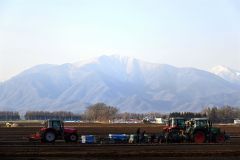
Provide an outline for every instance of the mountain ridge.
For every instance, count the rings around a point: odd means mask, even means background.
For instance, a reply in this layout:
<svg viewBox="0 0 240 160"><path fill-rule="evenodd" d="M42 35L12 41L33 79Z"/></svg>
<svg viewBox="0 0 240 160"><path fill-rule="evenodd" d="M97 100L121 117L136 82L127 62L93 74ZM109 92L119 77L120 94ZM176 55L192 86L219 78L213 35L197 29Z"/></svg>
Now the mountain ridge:
<svg viewBox="0 0 240 160"><path fill-rule="evenodd" d="M54 65L48 64L35 66L23 72L7 81L2 83L0 87L0 109L29 110L68 110L76 112L81 112L85 110L85 107L93 103L102 102L118 107L122 112L146 112L157 111L161 112L182 111L200 111L204 106L227 105L240 106L239 86L232 82L228 81L217 75L209 72L193 68L180 68L165 64L150 63L133 58L113 55L115 56L103 56L86 61L72 63L67 63L60 65Z"/></svg>

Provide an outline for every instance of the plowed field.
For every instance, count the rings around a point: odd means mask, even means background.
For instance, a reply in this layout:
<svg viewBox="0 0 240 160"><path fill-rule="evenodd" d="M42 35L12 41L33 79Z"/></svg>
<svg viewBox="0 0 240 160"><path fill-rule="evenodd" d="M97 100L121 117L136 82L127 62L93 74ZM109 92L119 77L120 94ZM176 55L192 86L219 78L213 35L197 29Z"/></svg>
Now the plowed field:
<svg viewBox="0 0 240 160"><path fill-rule="evenodd" d="M0 127L0 159L39 159L43 160L48 159L54 160L57 159L69 159L73 160L77 159L92 160L117 159L145 159L162 159L173 160L175 159L188 160L192 159L197 160L204 159L209 160L218 159L222 160L229 159L240 159L240 134L240 126L228 125L216 125L219 127L232 137L230 142L227 142L223 144L136 144L89 144L69 143L65 143L62 141L58 141L54 144L45 144L28 142L27 136L39 130L42 125L39 123L21 123L19 127L13 128ZM77 128L80 134L106 135L110 133L124 133L128 134L135 133L138 128L145 131L150 134L160 132L164 126L153 124L100 124L78 123L66 123L65 126L69 126Z"/></svg>

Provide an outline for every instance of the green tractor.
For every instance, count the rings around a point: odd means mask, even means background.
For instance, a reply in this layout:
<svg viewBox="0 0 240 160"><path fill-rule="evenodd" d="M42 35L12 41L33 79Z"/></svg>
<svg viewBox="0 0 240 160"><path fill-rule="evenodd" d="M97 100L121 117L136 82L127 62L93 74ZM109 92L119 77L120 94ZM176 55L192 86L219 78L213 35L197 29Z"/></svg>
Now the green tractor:
<svg viewBox="0 0 240 160"><path fill-rule="evenodd" d="M196 143L204 143L206 142L221 143L225 142L226 138L225 132L221 132L220 129L221 128L212 127L212 122L207 118L194 118L189 121L187 121L185 133L187 136L189 141Z"/></svg>

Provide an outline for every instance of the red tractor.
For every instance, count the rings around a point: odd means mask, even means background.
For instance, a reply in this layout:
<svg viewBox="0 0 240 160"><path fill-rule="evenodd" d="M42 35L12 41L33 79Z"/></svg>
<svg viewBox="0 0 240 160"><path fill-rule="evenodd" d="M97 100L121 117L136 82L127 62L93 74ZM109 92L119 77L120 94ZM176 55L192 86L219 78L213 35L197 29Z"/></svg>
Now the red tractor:
<svg viewBox="0 0 240 160"><path fill-rule="evenodd" d="M164 138L167 143L178 143L183 141L185 137L184 138L185 123L185 119L181 117L176 117L174 118L169 118L169 119L166 125L167 125L167 126L163 128L163 134Z"/></svg>
<svg viewBox="0 0 240 160"><path fill-rule="evenodd" d="M29 138L31 141L36 140L41 140L41 142L50 143L56 142L54 141L56 140L60 140L62 139L66 141L67 142L77 142L78 140L78 136L77 129L73 128L66 128L61 120L48 120L44 122L44 127L39 130L41 131L37 133L30 136Z"/></svg>

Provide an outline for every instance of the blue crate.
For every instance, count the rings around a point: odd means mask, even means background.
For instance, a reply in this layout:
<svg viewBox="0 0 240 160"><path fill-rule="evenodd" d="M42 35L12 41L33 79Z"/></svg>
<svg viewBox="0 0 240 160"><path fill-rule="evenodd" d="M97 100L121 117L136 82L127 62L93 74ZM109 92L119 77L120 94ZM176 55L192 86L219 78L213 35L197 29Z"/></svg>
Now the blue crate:
<svg viewBox="0 0 240 160"><path fill-rule="evenodd" d="M91 144L96 142L96 139L94 135L82 135L81 138L81 143Z"/></svg>
<svg viewBox="0 0 240 160"><path fill-rule="evenodd" d="M119 141L127 141L129 139L129 135L125 134L109 134L109 138L110 140Z"/></svg>

